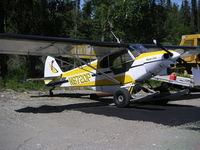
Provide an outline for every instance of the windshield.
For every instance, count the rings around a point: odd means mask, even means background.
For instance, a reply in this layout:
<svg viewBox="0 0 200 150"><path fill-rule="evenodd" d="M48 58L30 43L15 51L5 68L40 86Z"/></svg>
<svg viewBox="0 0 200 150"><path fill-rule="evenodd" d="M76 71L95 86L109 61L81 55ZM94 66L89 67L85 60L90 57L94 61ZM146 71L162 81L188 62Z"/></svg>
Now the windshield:
<svg viewBox="0 0 200 150"><path fill-rule="evenodd" d="M130 49L134 56L136 57L143 53L149 52L147 51L149 50L142 45L140 44L132 44L131 46L130 44Z"/></svg>

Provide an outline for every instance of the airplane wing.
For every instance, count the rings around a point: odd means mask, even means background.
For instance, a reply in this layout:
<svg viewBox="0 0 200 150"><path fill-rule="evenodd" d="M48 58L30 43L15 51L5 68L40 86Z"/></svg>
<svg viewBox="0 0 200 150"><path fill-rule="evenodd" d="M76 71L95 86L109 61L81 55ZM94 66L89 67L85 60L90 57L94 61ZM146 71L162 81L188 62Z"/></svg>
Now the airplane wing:
<svg viewBox="0 0 200 150"><path fill-rule="evenodd" d="M192 56L200 54L200 47L198 46L184 46L168 45L164 45L162 46L170 50L174 50L180 54L181 54L181 58ZM155 45L155 44L141 44L145 47L148 48L149 51L153 51L162 50Z"/></svg>
<svg viewBox="0 0 200 150"><path fill-rule="evenodd" d="M70 54L78 56L81 58L92 58L100 56L103 56L111 52L118 51L124 49L124 48L129 46L129 44L123 43L123 44L112 42L100 42L85 40L70 39L68 38L54 37L40 36L30 35L8 34L0 34L0 53L3 54L9 54L28 55L32 55L49 56L47 55L56 56L64 56Z"/></svg>
<svg viewBox="0 0 200 150"><path fill-rule="evenodd" d="M80 58L84 58L88 59L92 58L101 57L113 52L119 51L129 47L135 44L124 43L108 42L101 42L85 40L72 39L68 38L56 37L38 36L34 35L9 34L0 34L0 53L3 54L11 54L26 55L53 56L69 56L69 54L77 56ZM186 57L198 54L200 53L200 47L190 46L181 46L167 45L163 45L164 47L172 50L176 50L183 55L182 56L182 57ZM152 51L161 50L154 44L140 44L148 49L148 51Z"/></svg>
<svg viewBox="0 0 200 150"><path fill-rule="evenodd" d="M200 54L200 49L196 50L189 50L181 52L181 58L183 58L193 56ZM177 52L179 52L178 50Z"/></svg>

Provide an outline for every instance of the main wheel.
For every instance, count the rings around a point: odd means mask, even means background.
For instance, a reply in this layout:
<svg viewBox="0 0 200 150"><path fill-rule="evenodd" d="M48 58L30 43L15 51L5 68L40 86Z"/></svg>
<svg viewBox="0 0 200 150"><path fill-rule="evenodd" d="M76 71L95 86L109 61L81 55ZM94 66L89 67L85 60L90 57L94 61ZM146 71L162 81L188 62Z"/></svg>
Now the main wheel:
<svg viewBox="0 0 200 150"><path fill-rule="evenodd" d="M131 98L129 91L126 89L122 88L122 89L117 90L114 95L114 102L116 106L121 108L126 107L129 105L130 101L130 96Z"/></svg>

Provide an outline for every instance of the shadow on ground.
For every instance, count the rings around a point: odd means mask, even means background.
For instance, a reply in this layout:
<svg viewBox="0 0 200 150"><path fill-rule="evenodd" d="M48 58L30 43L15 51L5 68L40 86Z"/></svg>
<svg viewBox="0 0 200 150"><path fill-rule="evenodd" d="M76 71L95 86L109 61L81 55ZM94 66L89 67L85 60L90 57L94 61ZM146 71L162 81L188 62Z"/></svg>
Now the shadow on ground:
<svg viewBox="0 0 200 150"><path fill-rule="evenodd" d="M166 106L150 105L132 105L128 108L117 108L114 106L109 104L113 103L112 102L112 99L102 99L98 101L91 101L91 102L65 105L52 106L48 105L44 105L37 107L27 107L16 110L16 112L23 113L60 113L64 111L70 110L84 112L82 113L90 114L101 115L109 117L117 117L126 120L142 121L146 121L165 125L172 126L177 126L189 123L196 122L200 121L200 107L192 106L191 105L167 104ZM188 95L188 100L192 98L191 94L189 97ZM193 95L195 97L199 97L199 95ZM185 99L187 99L186 96Z"/></svg>
<svg viewBox="0 0 200 150"><path fill-rule="evenodd" d="M189 100L196 99L200 98L200 92L196 93L193 93L184 95L180 97L176 98L176 101L181 100Z"/></svg>

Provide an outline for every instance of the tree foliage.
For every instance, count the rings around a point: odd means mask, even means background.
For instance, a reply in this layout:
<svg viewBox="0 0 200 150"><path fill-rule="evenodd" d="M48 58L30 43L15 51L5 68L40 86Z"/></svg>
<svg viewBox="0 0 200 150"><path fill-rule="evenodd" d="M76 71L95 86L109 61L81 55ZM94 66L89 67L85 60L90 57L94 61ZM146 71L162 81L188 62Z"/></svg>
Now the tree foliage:
<svg viewBox="0 0 200 150"><path fill-rule="evenodd" d="M171 0L96 0L85 0L83 1L77 0L10 0L1 2L1 18L5 24L4 28L5 32L11 33L30 34L52 36L59 36L71 38L78 38L105 41L115 41L111 31L115 33L122 42L134 42L151 43L153 38L159 39L161 41L169 43L178 44L178 40L181 35L193 33L199 31L199 18L200 13L199 8L199 0L183 0L181 7L171 1Z"/></svg>

